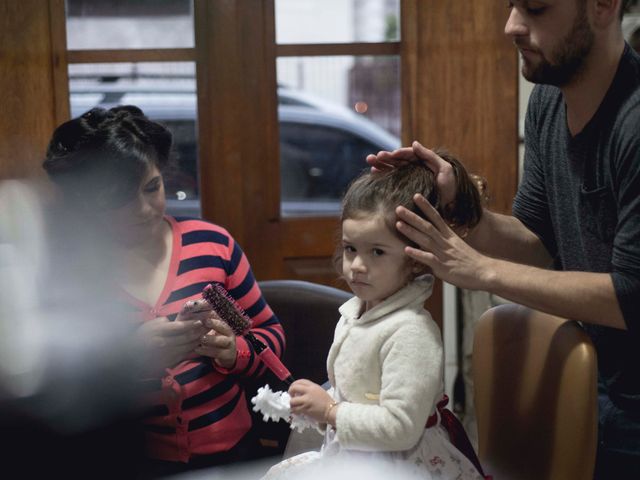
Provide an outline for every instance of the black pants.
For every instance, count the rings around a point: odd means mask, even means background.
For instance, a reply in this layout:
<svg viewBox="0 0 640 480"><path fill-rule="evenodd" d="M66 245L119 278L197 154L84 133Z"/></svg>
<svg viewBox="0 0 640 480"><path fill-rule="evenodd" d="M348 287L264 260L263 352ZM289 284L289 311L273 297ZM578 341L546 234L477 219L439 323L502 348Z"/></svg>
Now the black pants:
<svg viewBox="0 0 640 480"><path fill-rule="evenodd" d="M635 413L633 408L621 409L612 402L607 393L601 390L599 394L599 413L598 446L594 480L617 480L636 479L640 478L640 413Z"/></svg>
<svg viewBox="0 0 640 480"><path fill-rule="evenodd" d="M211 468L217 466L222 466L234 463L249 461L256 458L257 439L251 429L233 448L227 451L214 454L194 457L187 463L156 460L148 460L142 464L140 475L140 480L160 478L171 475L175 475L189 471Z"/></svg>

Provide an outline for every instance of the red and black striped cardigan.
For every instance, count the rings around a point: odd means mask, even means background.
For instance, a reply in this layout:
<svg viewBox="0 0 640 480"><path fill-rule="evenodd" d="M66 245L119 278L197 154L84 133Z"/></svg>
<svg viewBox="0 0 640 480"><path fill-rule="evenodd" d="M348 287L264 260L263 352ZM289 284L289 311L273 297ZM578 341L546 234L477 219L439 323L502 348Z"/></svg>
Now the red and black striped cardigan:
<svg viewBox="0 0 640 480"><path fill-rule="evenodd" d="M237 338L237 363L231 371L217 367L209 357L195 356L167 369L164 377L150 382L146 381L145 403L148 407L144 422L148 455L159 460L187 462L194 456L214 454L231 449L251 429L251 419L243 390L238 381L241 377L259 377L265 370L244 338ZM252 332L267 344L278 356L282 356L285 345L285 337L279 321L263 298L246 257L239 246L224 228L199 219L166 217L173 230L173 250L166 284L156 304L151 306L130 297L131 302L144 321L164 316L173 321L186 301L199 298L202 290L209 283L219 283L232 295L253 321Z"/></svg>

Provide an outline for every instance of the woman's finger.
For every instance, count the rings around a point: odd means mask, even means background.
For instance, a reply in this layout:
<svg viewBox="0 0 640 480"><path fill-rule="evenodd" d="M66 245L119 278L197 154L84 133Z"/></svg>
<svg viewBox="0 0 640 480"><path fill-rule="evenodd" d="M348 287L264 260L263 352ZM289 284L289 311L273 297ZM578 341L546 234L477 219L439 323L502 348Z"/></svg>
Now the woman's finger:
<svg viewBox="0 0 640 480"><path fill-rule="evenodd" d="M194 331L201 331L204 327L201 320L194 320L184 321L176 320L172 322L167 319L164 321L156 324L151 327L154 333L154 334L167 337L184 335Z"/></svg>
<svg viewBox="0 0 640 480"><path fill-rule="evenodd" d="M203 299L199 299L186 302L179 313L176 321L204 320L211 314L212 310L211 305Z"/></svg>
<svg viewBox="0 0 640 480"><path fill-rule="evenodd" d="M177 335L167 336L162 337L167 347L191 346L192 347L200 343L203 334L203 330L194 330L181 335Z"/></svg>
<svg viewBox="0 0 640 480"><path fill-rule="evenodd" d="M201 338L200 342L202 346L223 350L229 349L233 343L233 337L223 335L207 334Z"/></svg>
<svg viewBox="0 0 640 480"><path fill-rule="evenodd" d="M229 337L234 335L234 332L228 324L221 320L217 316L213 317L211 316L205 320L205 325L211 329L214 330L217 334Z"/></svg>

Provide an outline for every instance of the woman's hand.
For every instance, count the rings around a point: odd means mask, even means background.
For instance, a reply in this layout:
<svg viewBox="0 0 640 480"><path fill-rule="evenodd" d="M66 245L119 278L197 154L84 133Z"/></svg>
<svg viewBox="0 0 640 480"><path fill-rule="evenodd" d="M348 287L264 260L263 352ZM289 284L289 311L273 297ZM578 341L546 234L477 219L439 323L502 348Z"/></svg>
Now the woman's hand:
<svg viewBox="0 0 640 480"><path fill-rule="evenodd" d="M204 325L209 329L208 333L201 338L200 345L194 350L198 354L212 358L217 364L226 369L231 369L235 366L237 354L236 337L232 329L213 312L211 312L210 316L204 320Z"/></svg>
<svg viewBox="0 0 640 480"><path fill-rule="evenodd" d="M405 253L411 258L420 263L429 266L436 277L461 288L472 289L481 289L492 274L492 259L481 254L472 248L449 227L436 210L423 196L418 194L414 196L414 202L426 216L427 221L404 207L397 207L396 213L399 220L396 224L397 229L408 238L417 244L420 248L405 247Z"/></svg>
<svg viewBox="0 0 640 480"><path fill-rule="evenodd" d="M333 398L319 385L306 379L302 379L294 382L290 387L288 391L291 397L290 405L292 414L303 414L315 420L320 423L330 423L335 426L335 412L338 408L332 408L330 413L333 413L333 422L325 417L329 408L333 402Z"/></svg>
<svg viewBox="0 0 640 480"><path fill-rule="evenodd" d="M203 334L208 330L199 319L181 320L179 315L176 320L172 322L166 317L160 317L146 322L138 329L137 338L143 349L142 368L147 374L157 373L163 369L172 366L185 359L198 346Z"/></svg>
<svg viewBox="0 0 640 480"><path fill-rule="evenodd" d="M436 184L440 197L442 206L446 206L456 199L457 184L454 170L451 164L431 150L426 148L418 142L414 141L411 147L404 147L390 152L382 151L375 155L368 155L366 160L373 170L384 170L396 167L413 161L420 160L434 173Z"/></svg>

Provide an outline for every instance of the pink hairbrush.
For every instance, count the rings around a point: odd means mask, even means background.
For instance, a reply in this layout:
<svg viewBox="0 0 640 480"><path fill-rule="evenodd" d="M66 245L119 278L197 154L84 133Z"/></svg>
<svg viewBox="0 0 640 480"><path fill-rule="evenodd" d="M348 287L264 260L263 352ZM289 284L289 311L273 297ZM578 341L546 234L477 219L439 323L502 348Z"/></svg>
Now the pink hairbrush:
<svg viewBox="0 0 640 480"><path fill-rule="evenodd" d="M203 289L202 297L208 302L216 313L233 331L236 336L242 336L250 343L261 360L277 377L288 385L292 384L294 380L291 374L281 361L268 346L258 339L255 336L250 330L251 326L251 320L244 311L230 295L226 290L219 285L214 286L210 284Z"/></svg>

